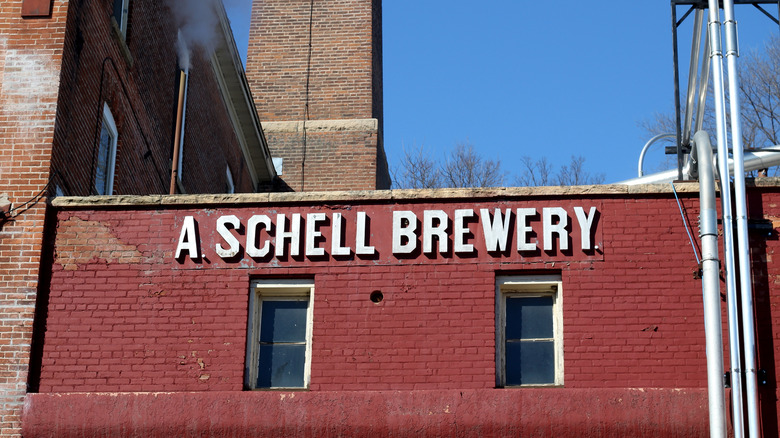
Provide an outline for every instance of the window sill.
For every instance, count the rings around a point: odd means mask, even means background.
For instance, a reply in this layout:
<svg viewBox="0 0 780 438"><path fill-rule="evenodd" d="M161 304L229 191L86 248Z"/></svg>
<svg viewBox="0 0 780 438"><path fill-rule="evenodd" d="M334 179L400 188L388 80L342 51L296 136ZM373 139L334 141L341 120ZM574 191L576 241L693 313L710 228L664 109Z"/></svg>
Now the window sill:
<svg viewBox="0 0 780 438"><path fill-rule="evenodd" d="M309 392L309 388L298 388L293 387L289 388L253 388L245 389L245 391L270 392Z"/></svg>
<svg viewBox="0 0 780 438"><path fill-rule="evenodd" d="M530 384L528 385L514 385L510 386L496 387L496 389L515 389L538 388L564 388L564 384Z"/></svg>
<svg viewBox="0 0 780 438"><path fill-rule="evenodd" d="M112 35L119 46L120 51L128 64L128 68L132 68L134 61L126 42L125 36L123 36L116 19L112 15L111 19Z"/></svg>

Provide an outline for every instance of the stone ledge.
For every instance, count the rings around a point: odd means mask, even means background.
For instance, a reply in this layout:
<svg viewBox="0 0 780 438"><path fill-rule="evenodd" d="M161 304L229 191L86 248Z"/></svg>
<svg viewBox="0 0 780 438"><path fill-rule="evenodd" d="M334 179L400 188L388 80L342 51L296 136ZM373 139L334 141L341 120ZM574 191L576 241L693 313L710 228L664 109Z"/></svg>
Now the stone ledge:
<svg viewBox="0 0 780 438"><path fill-rule="evenodd" d="M537 198L574 197L646 196L661 195L666 196L672 193L672 186L668 184L654 184L630 186L613 184L608 185L524 187L473 188L455 189L408 189L398 190L303 192L228 194L174 195L129 195L70 197L56 197L51 202L52 206L62 209L71 209L101 207L120 207L216 205L314 203L345 203L411 201L428 202L469 199L514 198L532 197ZM748 187L780 188L780 178L763 178L748 181ZM677 193L697 194L699 189L698 182L683 182L674 184Z"/></svg>
<svg viewBox="0 0 780 438"><path fill-rule="evenodd" d="M379 124L378 119L345 119L341 120L307 120L305 126L308 133L319 132L375 131L378 131ZM304 121L281 121L277 122L261 122L264 133L296 133L303 132L304 125Z"/></svg>

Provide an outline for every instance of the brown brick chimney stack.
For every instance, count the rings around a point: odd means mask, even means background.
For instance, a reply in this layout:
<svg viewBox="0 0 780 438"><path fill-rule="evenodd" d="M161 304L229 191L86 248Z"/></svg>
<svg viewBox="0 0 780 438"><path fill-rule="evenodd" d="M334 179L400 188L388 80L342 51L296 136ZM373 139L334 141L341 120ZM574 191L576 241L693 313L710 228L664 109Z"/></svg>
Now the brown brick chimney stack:
<svg viewBox="0 0 780 438"><path fill-rule="evenodd" d="M281 178L291 189L298 191L333 190L364 190L389 188L390 180L382 140L382 59L381 0L255 0L252 11L246 73L272 155L282 161Z"/></svg>

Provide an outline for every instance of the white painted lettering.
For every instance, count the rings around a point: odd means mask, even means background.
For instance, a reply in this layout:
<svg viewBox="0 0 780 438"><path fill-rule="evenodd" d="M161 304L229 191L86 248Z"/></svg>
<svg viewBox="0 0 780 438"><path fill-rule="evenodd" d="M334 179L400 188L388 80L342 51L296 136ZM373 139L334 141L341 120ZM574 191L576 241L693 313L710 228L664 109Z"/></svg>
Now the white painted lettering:
<svg viewBox="0 0 780 438"><path fill-rule="evenodd" d="M537 215L537 210L534 208L517 208L517 215L516 223L517 229L517 248L518 252L527 251L533 251L537 249L536 243L529 241L530 237L529 234L533 231L532 227L528 224L530 218Z"/></svg>
<svg viewBox="0 0 780 438"><path fill-rule="evenodd" d="M226 216L222 216L217 219L216 225L217 231L228 246L226 250L221 243L217 243L215 248L218 256L225 258L235 257L238 253L240 246L238 239L233 235L226 225L229 225L236 230L240 228L240 221L238 217L234 215L230 215Z"/></svg>
<svg viewBox="0 0 780 438"><path fill-rule="evenodd" d="M472 253L474 249L473 245L466 242L467 237L470 232L469 228L465 224L466 219L474 217L475 213L473 209L458 209L454 211L453 240L454 253Z"/></svg>
<svg viewBox="0 0 780 438"><path fill-rule="evenodd" d="M423 224L423 252L430 253L434 252L433 247L433 237L435 236L438 241L439 252L444 253L448 251L448 237L446 231L449 220L447 214L441 210L425 210Z"/></svg>
<svg viewBox="0 0 780 438"><path fill-rule="evenodd" d="M270 239L265 240L261 248L256 247L260 226L261 224L269 233L271 229L271 219L266 215L254 215L247 221L247 235L246 252L248 256L260 258L268 255L270 248Z"/></svg>
<svg viewBox="0 0 780 438"><path fill-rule="evenodd" d="M350 247L343 246L343 240L342 231L343 219L341 213L334 213L332 221L331 250L331 254L335 256L349 256L351 252Z"/></svg>
<svg viewBox="0 0 780 438"><path fill-rule="evenodd" d="M376 251L374 247L368 244L368 238L369 234L368 225L368 217L365 212L357 212L356 242L355 244L356 250L356 254L361 255L373 255Z"/></svg>
<svg viewBox="0 0 780 438"><path fill-rule="evenodd" d="M582 207L576 206L574 210L580 226L581 233L581 250L591 250L592 248L591 235L593 223L595 217L596 207L594 206L591 207L588 214L586 215Z"/></svg>
<svg viewBox="0 0 780 438"><path fill-rule="evenodd" d="M286 218L284 214L277 214L276 227L276 242L275 255L278 257L284 256L285 248L284 242L286 238L290 240L290 256L298 256L300 253L300 239L301 217L299 213L292 214L290 231L285 231L286 225Z"/></svg>
<svg viewBox="0 0 780 438"><path fill-rule="evenodd" d="M502 213L500 209L496 208L492 219L488 209L480 209L481 220L483 227L486 248L487 252L502 251L506 250L509 233L511 210L506 210L506 216L502 218Z"/></svg>
<svg viewBox="0 0 780 438"><path fill-rule="evenodd" d="M318 247L317 244L317 238L322 236L322 232L318 230L317 224L326 220L326 216L325 213L308 213L306 221L306 248L305 252L306 256L323 256L325 252L324 248Z"/></svg>
<svg viewBox="0 0 780 438"><path fill-rule="evenodd" d="M557 234L559 241L559 250L568 250L568 233L565 228L568 224L568 216L564 208L558 207L550 207L548 208L543 208L543 222L544 244L544 250L549 251L553 250L553 234ZM557 222L553 224L553 217L557 217Z"/></svg>
<svg viewBox="0 0 780 438"><path fill-rule="evenodd" d="M417 226L417 217L412 211L393 211L393 237L392 250L394 254L407 254L411 253L416 249L418 242L414 233Z"/></svg>
<svg viewBox="0 0 780 438"><path fill-rule="evenodd" d="M182 253L186 252L190 258L196 258L200 257L199 250L199 243L197 239L196 225L193 216L186 216L184 219L175 255L176 260L181 257Z"/></svg>

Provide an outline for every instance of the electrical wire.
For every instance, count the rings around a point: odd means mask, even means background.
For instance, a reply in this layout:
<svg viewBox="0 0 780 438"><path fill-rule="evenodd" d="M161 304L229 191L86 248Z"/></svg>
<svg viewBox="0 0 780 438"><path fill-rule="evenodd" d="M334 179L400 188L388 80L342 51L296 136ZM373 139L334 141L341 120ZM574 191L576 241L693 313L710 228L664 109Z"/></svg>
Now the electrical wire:
<svg viewBox="0 0 780 438"><path fill-rule="evenodd" d="M678 196L674 183L670 183L671 186L676 199L686 232L687 232L696 260L697 264L702 263L697 252L695 244L690 231L690 228L687 223L681 202Z"/></svg>
<svg viewBox="0 0 780 438"><path fill-rule="evenodd" d="M51 185L53 179L56 174L56 171L51 173L47 182L43 188L32 198L20 205L14 208L10 209L8 213L0 217L0 221L6 221L17 217L39 202L45 195L44 195L47 191Z"/></svg>
<svg viewBox="0 0 780 438"><path fill-rule="evenodd" d="M303 145L301 169L301 191L305 191L305 169L307 146L307 136L306 123L309 117L310 80L311 67L312 49L313 21L313 14L314 0L311 0L310 5L309 30L308 45L308 54L306 74L305 93L305 104L302 131L303 129Z"/></svg>

